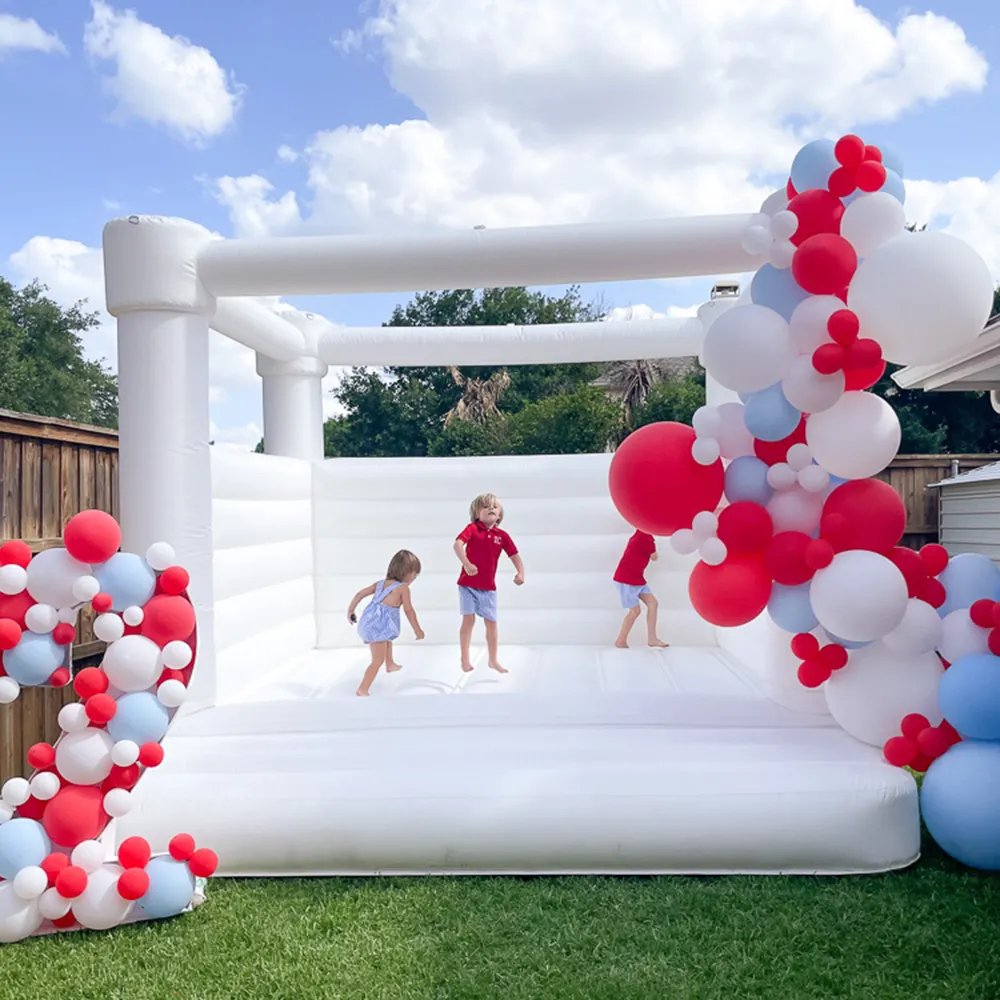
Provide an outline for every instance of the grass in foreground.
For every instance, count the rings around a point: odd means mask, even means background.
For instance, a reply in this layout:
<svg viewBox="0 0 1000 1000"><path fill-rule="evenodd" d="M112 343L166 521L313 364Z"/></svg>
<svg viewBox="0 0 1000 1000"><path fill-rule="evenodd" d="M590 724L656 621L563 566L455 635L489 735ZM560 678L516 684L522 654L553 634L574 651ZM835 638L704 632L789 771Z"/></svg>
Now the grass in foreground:
<svg viewBox="0 0 1000 1000"><path fill-rule="evenodd" d="M996 1000L1000 995L1000 877L964 870L928 843L924 860L908 871L881 876L826 878L793 877L284 880L213 880L206 905L182 918L101 933L70 934L0 947L0 997L54 1000L215 1000L314 998L318 1000L492 1000L642 1000L646 998L809 1000L850 997L871 1000Z"/></svg>

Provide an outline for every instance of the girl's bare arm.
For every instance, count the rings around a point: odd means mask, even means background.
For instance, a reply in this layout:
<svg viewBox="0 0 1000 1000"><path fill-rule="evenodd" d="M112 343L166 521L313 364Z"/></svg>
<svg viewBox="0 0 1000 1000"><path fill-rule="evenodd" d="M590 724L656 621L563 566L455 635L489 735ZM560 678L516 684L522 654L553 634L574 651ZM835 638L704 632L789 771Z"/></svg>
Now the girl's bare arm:
<svg viewBox="0 0 1000 1000"><path fill-rule="evenodd" d="M523 584L524 580L524 565L520 555L516 553L510 557L516 572L514 583L518 585Z"/></svg>
<svg viewBox="0 0 1000 1000"><path fill-rule="evenodd" d="M424 633L419 624L416 613L411 600L410 589L407 585L400 588L401 594L401 601L404 612L418 640L424 638Z"/></svg>
<svg viewBox="0 0 1000 1000"><path fill-rule="evenodd" d="M453 549L460 561L466 573L471 576L477 575L477 567L469 561L466 552L466 544L459 540L456 540Z"/></svg>
<svg viewBox="0 0 1000 1000"><path fill-rule="evenodd" d="M377 588L375 583L355 594L349 606L347 613L348 619L353 623L355 609L360 602L367 597L374 595Z"/></svg>

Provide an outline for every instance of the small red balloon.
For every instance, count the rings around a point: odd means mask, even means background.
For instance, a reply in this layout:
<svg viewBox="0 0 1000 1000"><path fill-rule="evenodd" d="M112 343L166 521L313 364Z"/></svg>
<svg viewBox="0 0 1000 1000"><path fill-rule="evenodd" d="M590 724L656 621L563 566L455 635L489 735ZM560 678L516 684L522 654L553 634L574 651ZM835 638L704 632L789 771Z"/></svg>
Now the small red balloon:
<svg viewBox="0 0 1000 1000"><path fill-rule="evenodd" d="M36 769L46 769L52 767L55 761L55 749L53 745L45 742L40 742L31 746L27 752L26 758L29 765Z"/></svg>
<svg viewBox="0 0 1000 1000"><path fill-rule="evenodd" d="M802 660L814 659L818 657L820 650L820 645L818 639L810 633L799 633L792 638L790 646L792 654Z"/></svg>
<svg viewBox="0 0 1000 1000"><path fill-rule="evenodd" d="M143 838L139 836L132 836L123 841L118 850L118 862L120 866L127 869L134 868L144 868L151 858L151 849L149 843Z"/></svg>
<svg viewBox="0 0 1000 1000"><path fill-rule="evenodd" d="M806 418L803 416L795 430L784 439L774 442L768 442L755 439L753 444L755 456L770 466L786 461L788 449L797 443L806 443Z"/></svg>
<svg viewBox="0 0 1000 1000"><path fill-rule="evenodd" d="M994 627L994 613L997 603L989 599L981 599L974 602L969 609L970 617L973 623L981 628L988 629Z"/></svg>
<svg viewBox="0 0 1000 1000"><path fill-rule="evenodd" d="M17 814L19 818L30 819L41 822L43 818L48 805L48 801L41 800L31 796L28 801L17 808Z"/></svg>
<svg viewBox="0 0 1000 1000"><path fill-rule="evenodd" d="M850 370L868 370L877 365L882 359L881 347L876 341L869 338L860 338L853 343L846 349L846 368Z"/></svg>
<svg viewBox="0 0 1000 1000"><path fill-rule="evenodd" d="M987 638L988 651L995 656L1000 656L1000 629L993 628L990 632Z"/></svg>
<svg viewBox="0 0 1000 1000"><path fill-rule="evenodd" d="M59 667L50 676L47 681L48 685L58 688L64 687L69 684L71 677L70 670L66 667Z"/></svg>
<svg viewBox="0 0 1000 1000"><path fill-rule="evenodd" d="M767 571L774 582L786 586L798 586L810 580L814 573L806 561L806 552L812 539L802 532L788 531L778 533L772 538L765 555L765 564Z"/></svg>
<svg viewBox="0 0 1000 1000"><path fill-rule="evenodd" d="M761 558L756 555L733 555L716 567L699 561L689 577L689 595L695 610L704 620L719 627L732 627L748 623L761 614L766 607L772 588L771 579Z"/></svg>
<svg viewBox="0 0 1000 1000"><path fill-rule="evenodd" d="M759 504L749 501L739 501L728 506L720 512L718 520L717 537L725 543L728 552L736 554L746 554L763 551L768 544L773 534L773 522L766 509Z"/></svg>
<svg viewBox="0 0 1000 1000"><path fill-rule="evenodd" d="M875 385L882 377L886 369L886 362L882 358L874 365L867 368L853 368L845 370L845 391L862 391Z"/></svg>
<svg viewBox="0 0 1000 1000"><path fill-rule="evenodd" d="M889 764L899 767L908 766L915 758L917 754L917 748L914 742L902 736L896 736L888 740L883 748L884 757Z"/></svg>
<svg viewBox="0 0 1000 1000"><path fill-rule="evenodd" d="M74 680L74 689L81 699L87 700L97 694L103 694L108 690L109 680L106 674L97 667L89 667L80 671Z"/></svg>
<svg viewBox="0 0 1000 1000"><path fill-rule="evenodd" d="M909 598L919 597L928 578L924 565L917 552L912 549L900 546L896 546L885 554L899 569L907 583Z"/></svg>
<svg viewBox="0 0 1000 1000"><path fill-rule="evenodd" d="M940 757L952 744L947 733L936 727L927 727L919 733L916 741L919 752L932 759Z"/></svg>
<svg viewBox="0 0 1000 1000"><path fill-rule="evenodd" d="M12 649L21 641L22 630L16 621L9 618L0 618L0 651L4 651Z"/></svg>
<svg viewBox="0 0 1000 1000"><path fill-rule="evenodd" d="M922 547L918 552L930 576L936 577L948 566L949 556L947 550L940 544L932 543Z"/></svg>
<svg viewBox="0 0 1000 1000"><path fill-rule="evenodd" d="M219 860L215 852L207 848L203 848L195 851L190 858L188 864L189 869L194 876L203 878L207 878L212 876L218 868Z"/></svg>
<svg viewBox="0 0 1000 1000"><path fill-rule="evenodd" d="M150 882L149 874L141 868L129 868L120 875L117 884L117 890L122 899L134 901L145 895L149 888Z"/></svg>
<svg viewBox="0 0 1000 1000"><path fill-rule="evenodd" d="M903 736L915 742L919 734L930 726L929 720L921 714L917 713L910 713L902 719L900 729Z"/></svg>
<svg viewBox="0 0 1000 1000"><path fill-rule="evenodd" d="M69 929L75 926L77 920L71 910L63 916L52 920L53 926L59 929Z"/></svg>
<svg viewBox="0 0 1000 1000"><path fill-rule="evenodd" d="M16 595L0 595L0 620L11 620L22 630L26 630L25 619L25 614L36 602L26 590Z"/></svg>
<svg viewBox="0 0 1000 1000"><path fill-rule="evenodd" d="M848 134L840 138L835 145L834 153L837 160L842 166L852 169L856 169L864 161L866 148L864 142L858 135Z"/></svg>
<svg viewBox="0 0 1000 1000"><path fill-rule="evenodd" d="M804 559L807 566L815 571L826 568L833 560L835 553L834 546L824 538L817 538L810 541L805 550Z"/></svg>
<svg viewBox="0 0 1000 1000"><path fill-rule="evenodd" d="M848 286L857 268L857 254L852 245L838 234L821 233L808 238L797 248L792 261L792 271L796 282L806 292L819 295L835 295Z"/></svg>
<svg viewBox="0 0 1000 1000"><path fill-rule="evenodd" d="M819 654L819 659L825 668L832 672L843 668L848 662L849 657L847 649L842 645L835 643L830 643L821 648Z"/></svg>
<svg viewBox="0 0 1000 1000"><path fill-rule="evenodd" d="M139 780L141 772L138 763L126 766L113 765L110 773L101 784L101 789L104 794L118 787L130 791Z"/></svg>
<svg viewBox="0 0 1000 1000"><path fill-rule="evenodd" d="M142 745L140 749L139 762L142 766L155 768L161 764L164 758L164 752L161 745L155 742L151 742Z"/></svg>
<svg viewBox="0 0 1000 1000"><path fill-rule="evenodd" d="M840 309L831 314L827 322L827 330L831 338L842 347L849 347L857 338L859 333L860 325L857 315L851 309Z"/></svg>
<svg viewBox="0 0 1000 1000"><path fill-rule="evenodd" d="M857 189L856 170L842 166L834 170L831 174L827 185L830 193L840 198L844 198L850 195Z"/></svg>
<svg viewBox="0 0 1000 1000"><path fill-rule="evenodd" d="M800 683L807 688L816 688L829 679L831 672L819 659L811 659L803 662L798 669L797 674Z"/></svg>
<svg viewBox="0 0 1000 1000"><path fill-rule="evenodd" d="M56 845L71 849L86 840L96 839L107 824L109 818L103 807L103 791L97 786L64 785L47 804L42 822L47 834Z"/></svg>
<svg viewBox="0 0 1000 1000"><path fill-rule="evenodd" d="M117 711L117 701L106 693L100 693L92 696L85 702L85 711L90 721L98 726L106 725L115 715Z"/></svg>
<svg viewBox="0 0 1000 1000"><path fill-rule="evenodd" d="M880 163L882 162L882 154L880 149L873 145L866 145L864 152L864 161L874 161Z"/></svg>
<svg viewBox="0 0 1000 1000"><path fill-rule="evenodd" d="M17 565L26 569L32 559L32 553L28 544L21 540L15 539L3 543L0 547L0 566L9 565Z"/></svg>
<svg viewBox="0 0 1000 1000"><path fill-rule="evenodd" d="M158 578L158 587L161 593L174 596L182 594L187 588L190 582L189 572L180 566L172 566L163 571Z"/></svg>
<svg viewBox="0 0 1000 1000"><path fill-rule="evenodd" d="M832 233L839 234L841 221L845 208L840 198L823 189L812 189L799 194L789 202L788 209L798 217L798 227L790 239L794 245L799 246L809 237L822 233Z"/></svg>
<svg viewBox="0 0 1000 1000"><path fill-rule="evenodd" d="M88 878L86 871L82 868L71 864L63 868L56 878L55 887L59 895L66 899L78 898L86 890Z"/></svg>
<svg viewBox="0 0 1000 1000"><path fill-rule="evenodd" d="M946 598L946 591L944 586L938 579L927 579L922 588L919 598L929 604L936 609L940 608L945 602Z"/></svg>
<svg viewBox="0 0 1000 1000"><path fill-rule="evenodd" d="M41 862L40 866L48 877L48 881L49 887L53 887L59 874L67 868L70 864L70 859L65 853L59 852L52 852Z"/></svg>
<svg viewBox="0 0 1000 1000"><path fill-rule="evenodd" d="M113 599L109 594L103 593L99 593L91 599L91 605L95 612L102 614L110 611L113 605Z"/></svg>
<svg viewBox="0 0 1000 1000"><path fill-rule="evenodd" d="M933 761L930 757L918 751L916 757L912 760L908 766L914 771L921 773L925 773Z"/></svg>
<svg viewBox="0 0 1000 1000"><path fill-rule="evenodd" d="M76 640L76 630L74 625L60 621L53 630L52 635L53 641L58 645L70 645Z"/></svg>
<svg viewBox="0 0 1000 1000"><path fill-rule="evenodd" d="M867 160L857 169L856 178L858 187L862 192L870 193L880 190L886 181L887 174L886 169L881 163L874 160Z"/></svg>
<svg viewBox="0 0 1000 1000"><path fill-rule="evenodd" d="M101 510L89 509L75 515L67 522L63 534L65 548L73 558L88 564L104 563L116 553L121 544L121 530L116 520L109 514Z"/></svg>
<svg viewBox="0 0 1000 1000"><path fill-rule="evenodd" d="M195 623L194 609L190 602L182 597L163 594L151 598L144 607L144 616L141 625L141 633L161 647L172 641L187 639L194 629Z"/></svg>
<svg viewBox="0 0 1000 1000"><path fill-rule="evenodd" d="M195 851L195 842L193 837L188 834L178 834L171 839L168 845L168 849L170 854L175 860L183 862L188 860L192 856Z"/></svg>
<svg viewBox="0 0 1000 1000"><path fill-rule="evenodd" d="M814 350L812 356L812 366L819 374L831 375L843 369L845 365L847 354L844 347L836 343L822 344Z"/></svg>

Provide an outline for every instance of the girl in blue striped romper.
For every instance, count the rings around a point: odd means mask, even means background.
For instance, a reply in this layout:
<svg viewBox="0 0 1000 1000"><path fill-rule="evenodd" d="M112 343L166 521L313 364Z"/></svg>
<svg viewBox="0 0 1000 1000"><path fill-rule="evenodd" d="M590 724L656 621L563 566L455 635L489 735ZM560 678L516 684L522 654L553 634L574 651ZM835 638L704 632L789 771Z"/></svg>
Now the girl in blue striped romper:
<svg viewBox="0 0 1000 1000"><path fill-rule="evenodd" d="M393 556L384 579L358 592L352 600L348 609L348 619L353 624L357 623L359 636L370 646L371 661L356 692L358 696L367 696L381 666L385 664L387 672L396 672L402 666L394 661L392 643L401 634L400 609L404 611L418 641L424 637L411 602L410 587L421 571L420 560L409 550L401 550ZM359 621L355 613L356 606L366 597L373 598L364 610Z"/></svg>

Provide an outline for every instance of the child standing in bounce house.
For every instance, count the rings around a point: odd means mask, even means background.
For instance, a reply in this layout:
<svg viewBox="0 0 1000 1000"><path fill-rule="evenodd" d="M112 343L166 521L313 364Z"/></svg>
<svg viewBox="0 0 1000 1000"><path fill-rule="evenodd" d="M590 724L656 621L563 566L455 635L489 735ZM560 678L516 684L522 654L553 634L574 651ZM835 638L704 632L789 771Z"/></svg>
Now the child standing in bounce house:
<svg viewBox="0 0 1000 1000"><path fill-rule="evenodd" d="M647 607L647 638L649 647L664 648L669 645L658 638L657 629L658 602L645 580L645 571L650 561L657 560L656 544L652 535L637 529L630 538L613 578L617 586L622 606L627 611L615 644L619 648L628 648L628 636L641 613L640 602Z"/></svg>
<svg viewBox="0 0 1000 1000"><path fill-rule="evenodd" d="M454 550L463 566L458 580L460 613L462 617L460 636L462 670L468 672L474 669L471 660L471 639L476 616L483 618L485 625L490 668L500 673L508 673L498 660L497 600L495 577L501 553L506 553L512 561L516 572L513 582L520 587L524 581L524 566L515 544L509 535L499 527L503 519L503 507L494 494L484 494L475 498L470 505L470 522L455 540Z"/></svg>
<svg viewBox="0 0 1000 1000"><path fill-rule="evenodd" d="M424 635L411 602L410 587L421 571L421 564L416 555L407 550L400 550L391 559L385 578L358 592L351 601L348 611L348 619L352 624L357 623L359 636L368 644L371 652L371 661L356 692L358 696L367 696L381 666L385 664L387 673L400 670L402 666L394 661L392 643L401 633L400 608L404 611L418 641L423 639ZM365 597L373 597L358 620L354 612L357 606Z"/></svg>

